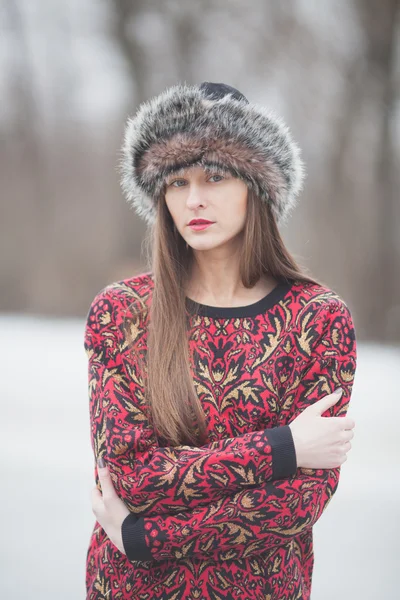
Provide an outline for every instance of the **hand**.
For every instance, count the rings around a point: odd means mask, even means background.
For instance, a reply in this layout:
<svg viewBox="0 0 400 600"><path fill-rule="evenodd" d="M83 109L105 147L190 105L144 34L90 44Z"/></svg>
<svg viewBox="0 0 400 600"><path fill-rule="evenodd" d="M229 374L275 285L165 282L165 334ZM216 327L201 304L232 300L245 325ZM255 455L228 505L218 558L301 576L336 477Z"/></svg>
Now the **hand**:
<svg viewBox="0 0 400 600"><path fill-rule="evenodd" d="M93 513L111 541L118 549L121 553L126 554L123 544L121 529L122 523L130 511L117 494L114 488L110 473L107 466L101 467L99 463L104 464L104 459L98 459L98 473L102 491L100 492L97 487L94 488L91 495Z"/></svg>
<svg viewBox="0 0 400 600"><path fill-rule="evenodd" d="M351 447L350 439L354 436L353 429L355 425L354 420L347 416L337 417L322 417L323 413L333 405L338 402L342 395L342 391L340 387L333 393L328 395L304 409L296 419L290 423L296 454L298 467L306 468L327 469L338 467L347 460L347 453Z"/></svg>

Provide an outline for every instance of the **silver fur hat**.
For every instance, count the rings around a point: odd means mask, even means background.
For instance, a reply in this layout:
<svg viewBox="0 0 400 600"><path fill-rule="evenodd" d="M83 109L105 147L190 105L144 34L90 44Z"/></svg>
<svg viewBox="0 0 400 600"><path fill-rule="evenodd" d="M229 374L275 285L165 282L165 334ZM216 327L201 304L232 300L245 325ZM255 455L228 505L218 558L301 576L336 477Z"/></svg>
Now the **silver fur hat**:
<svg viewBox="0 0 400 600"><path fill-rule="evenodd" d="M277 222L282 224L297 203L297 199L303 185L304 175L304 166L300 156L300 150L282 119L265 107L249 102L241 92L226 84L205 82L199 85L179 84L169 88L157 96L141 104L134 117L129 118L126 126L120 166L122 190L127 201L148 224L154 224L156 213L156 203L163 190L165 179L172 172L176 173L192 165L200 165L207 171L222 174L227 171L244 181L263 201L270 202Z"/></svg>

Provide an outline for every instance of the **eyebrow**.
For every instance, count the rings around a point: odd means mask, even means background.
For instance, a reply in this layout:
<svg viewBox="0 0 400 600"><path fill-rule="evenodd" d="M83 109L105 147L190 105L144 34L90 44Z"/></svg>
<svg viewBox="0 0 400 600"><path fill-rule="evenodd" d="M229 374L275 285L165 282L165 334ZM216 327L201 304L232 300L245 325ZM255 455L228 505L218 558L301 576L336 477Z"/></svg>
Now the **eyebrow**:
<svg viewBox="0 0 400 600"><path fill-rule="evenodd" d="M165 180L165 181L169 181L175 178L184 177L188 175L187 171L187 167L183 167L178 170L174 170L174 171L166 175Z"/></svg>

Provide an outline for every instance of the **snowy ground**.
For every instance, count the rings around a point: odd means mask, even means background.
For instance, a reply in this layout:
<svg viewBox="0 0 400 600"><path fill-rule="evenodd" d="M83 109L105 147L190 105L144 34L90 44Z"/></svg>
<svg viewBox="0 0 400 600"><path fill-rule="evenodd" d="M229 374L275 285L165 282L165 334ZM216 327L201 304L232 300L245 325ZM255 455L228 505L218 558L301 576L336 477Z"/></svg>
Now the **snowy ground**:
<svg viewBox="0 0 400 600"><path fill-rule="evenodd" d="M83 347L83 322L74 320L42 320L26 317L0 316L2 380L0 435L1 494L0 597L9 600L84 600L85 556L94 520L89 497L93 485L93 460L89 437L86 358ZM338 490L326 512L314 528L315 560L312 600L375 600L398 598L398 574L400 570L400 508L399 447L400 397L395 378L400 369L400 348L386 348L359 344L358 371L349 413L356 421L355 435L347 461L343 466Z"/></svg>

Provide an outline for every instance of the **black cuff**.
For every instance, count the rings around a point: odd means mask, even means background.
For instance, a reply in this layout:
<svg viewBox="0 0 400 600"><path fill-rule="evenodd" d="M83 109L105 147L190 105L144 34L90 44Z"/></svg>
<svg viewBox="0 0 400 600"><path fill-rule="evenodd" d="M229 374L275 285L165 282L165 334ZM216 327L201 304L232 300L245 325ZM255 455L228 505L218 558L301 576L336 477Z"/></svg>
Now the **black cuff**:
<svg viewBox="0 0 400 600"><path fill-rule="evenodd" d="M297 461L294 443L292 433L289 425L288 425L267 429L266 432L272 449L273 471L273 479L283 479L295 474L297 469Z"/></svg>
<svg viewBox="0 0 400 600"><path fill-rule="evenodd" d="M144 532L144 517L138 517L133 513L129 513L122 523L121 530L123 543L127 558L131 561L152 561L153 559L151 552L145 541Z"/></svg>

